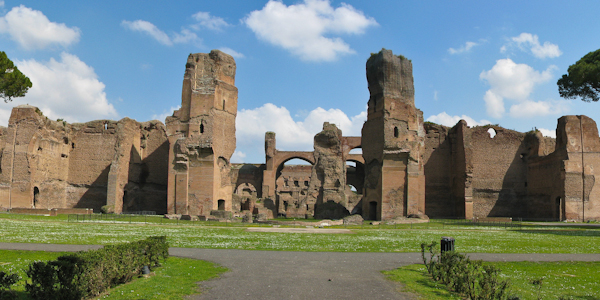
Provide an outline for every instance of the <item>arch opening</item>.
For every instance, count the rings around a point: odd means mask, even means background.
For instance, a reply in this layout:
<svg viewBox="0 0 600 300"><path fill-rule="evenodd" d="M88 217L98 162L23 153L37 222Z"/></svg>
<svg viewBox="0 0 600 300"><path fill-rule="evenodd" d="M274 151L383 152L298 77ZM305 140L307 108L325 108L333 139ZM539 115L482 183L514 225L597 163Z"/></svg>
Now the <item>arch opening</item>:
<svg viewBox="0 0 600 300"><path fill-rule="evenodd" d="M350 153L348 154L355 154L362 155L363 153L362 148L360 145L359 147L354 148L348 152Z"/></svg>

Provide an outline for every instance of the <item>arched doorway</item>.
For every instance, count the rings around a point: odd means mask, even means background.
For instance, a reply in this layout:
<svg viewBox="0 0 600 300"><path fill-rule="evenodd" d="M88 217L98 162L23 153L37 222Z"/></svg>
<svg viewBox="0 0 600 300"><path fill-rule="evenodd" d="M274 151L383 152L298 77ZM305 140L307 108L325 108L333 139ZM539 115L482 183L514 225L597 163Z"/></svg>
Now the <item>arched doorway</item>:
<svg viewBox="0 0 600 300"><path fill-rule="evenodd" d="M377 206L378 206L376 201L372 201L370 202L369 203L369 220L377 220Z"/></svg>
<svg viewBox="0 0 600 300"><path fill-rule="evenodd" d="M279 216L291 218L301 218L305 217L309 208L305 202L306 195L309 187L312 170L312 166L311 162L303 158L292 157L279 165L276 172L275 191L277 214Z"/></svg>

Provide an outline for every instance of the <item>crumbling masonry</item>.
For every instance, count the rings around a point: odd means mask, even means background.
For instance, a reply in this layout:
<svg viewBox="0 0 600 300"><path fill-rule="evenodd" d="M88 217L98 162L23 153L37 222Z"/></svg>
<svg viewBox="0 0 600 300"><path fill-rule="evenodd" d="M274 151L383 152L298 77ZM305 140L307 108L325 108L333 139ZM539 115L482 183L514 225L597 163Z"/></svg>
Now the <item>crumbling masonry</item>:
<svg viewBox="0 0 600 300"><path fill-rule="evenodd" d="M126 118L119 121L101 120L80 124L49 120L35 107L24 105L13 108L7 129L0 126L0 209L39 211L58 209L67 212L82 208L112 212L154 211L159 214L206 218L225 218L242 217L249 222L253 216L260 220L281 216L299 218L341 218L355 213L372 220L387 220L406 216L445 218L510 217L551 220L600 220L600 188L595 183L595 170L600 170L600 140L595 122L586 116L563 116L558 121L556 139L544 137L537 131L521 133L493 125L470 127L463 120L451 128L423 121L423 113L415 107L411 61L386 49L368 58L366 70L369 87L368 116L362 130L362 137L347 137L333 124L326 123L314 139L314 151L278 151L274 132L265 133L265 164L231 164L230 159L235 149L235 121L237 110L236 65L233 57L216 50L208 54L191 54L187 60L183 83L181 108L164 121L139 122ZM292 159L303 159L310 165L285 165ZM350 153L357 148L362 148L362 154Z"/></svg>

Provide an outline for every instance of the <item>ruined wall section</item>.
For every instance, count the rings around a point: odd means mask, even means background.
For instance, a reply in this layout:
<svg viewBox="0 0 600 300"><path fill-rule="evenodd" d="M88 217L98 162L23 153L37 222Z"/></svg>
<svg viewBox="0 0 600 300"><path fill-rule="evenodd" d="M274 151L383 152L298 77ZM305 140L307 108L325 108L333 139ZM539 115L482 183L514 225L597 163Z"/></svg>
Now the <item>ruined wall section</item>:
<svg viewBox="0 0 600 300"><path fill-rule="evenodd" d="M289 218L304 218L308 216L312 217L314 213L314 202L312 202L311 211L309 212L307 204L307 199L308 191L310 186L313 166L309 165L284 165L276 182L276 195L278 210L278 215L283 215Z"/></svg>
<svg viewBox="0 0 600 300"><path fill-rule="evenodd" d="M452 163L449 163L453 160L452 144L449 134L450 128L437 124L426 122L424 128L426 133L425 142L425 149L423 157L424 165L424 172L426 180L425 209L425 213L431 218L457 217L453 195L452 194Z"/></svg>
<svg viewBox="0 0 600 300"><path fill-rule="evenodd" d="M527 166L525 157L529 151L528 146L524 144L525 134L497 126L478 126L470 129L471 141L470 145L472 156L473 173L472 177L473 199L473 217L523 217L527 215ZM489 129L495 130L495 136L490 136Z"/></svg>
<svg viewBox="0 0 600 300"><path fill-rule="evenodd" d="M338 129L335 125L325 122L323 126L323 130L314 136L314 151L315 163L312 169L310 180L305 202L309 211L314 207L314 217L320 219L338 219L350 214L354 207L349 207L349 203L346 195L346 189L349 189L346 183L346 167L342 145L342 131Z"/></svg>
<svg viewBox="0 0 600 300"><path fill-rule="evenodd" d="M127 119L116 121L101 120L84 123L69 124L63 121L52 121L45 117L35 106L18 106L13 109L8 129L4 132L0 180L0 206L18 208L93 208L97 213L107 202L109 183L109 175L111 167L124 166L118 176L120 185L112 186L116 192L126 186L129 175L129 155L133 144L140 146L140 136L143 135L140 123ZM152 144L157 137L164 144L166 137L164 129L157 135L153 133ZM166 179L154 176L157 184L166 190ZM141 155L141 159L158 155L153 149ZM143 198L152 198L156 191L143 191ZM150 163L150 172L165 173L166 169L158 170ZM118 203L123 201L123 190L116 198ZM164 197L155 201L165 203ZM167 157L163 152L162 157Z"/></svg>
<svg viewBox="0 0 600 300"><path fill-rule="evenodd" d="M566 157L566 153L562 147L554 151L555 144L555 139L544 137L539 131L528 133L525 138L525 143L529 145L528 149L529 151L524 158L526 159L528 168L527 175L528 210L527 219L532 220L564 220L564 193L563 168L563 161Z"/></svg>
<svg viewBox="0 0 600 300"><path fill-rule="evenodd" d="M230 159L235 149L235 119L237 112L237 89L234 85L236 65L232 57L218 50L214 50L207 54L199 53L190 55L187 60L182 89L182 107L166 120L170 147L169 153L168 202L168 213L173 213L208 216L212 210L232 211L232 196L234 187L229 176L231 168Z"/></svg>
<svg viewBox="0 0 600 300"><path fill-rule="evenodd" d="M556 151L560 151L566 154L566 160L563 161L564 191L564 209L565 219L572 220L596 220L600 219L600 189L597 183L597 177L594 170L600 169L600 140L598 136L598 130L595 122L587 116L565 116L558 119L556 146Z"/></svg>
<svg viewBox="0 0 600 300"><path fill-rule="evenodd" d="M363 197L363 218L384 220L400 216L405 216L413 214L423 214L425 209L425 182L422 159L425 133L423 129L423 119L422 112L414 107L414 88L412 72L412 62L402 56L394 56L392 51L384 49L377 54L373 54L367 62L366 68L370 94L367 122L363 125L362 134L363 156L365 160L365 193Z"/></svg>

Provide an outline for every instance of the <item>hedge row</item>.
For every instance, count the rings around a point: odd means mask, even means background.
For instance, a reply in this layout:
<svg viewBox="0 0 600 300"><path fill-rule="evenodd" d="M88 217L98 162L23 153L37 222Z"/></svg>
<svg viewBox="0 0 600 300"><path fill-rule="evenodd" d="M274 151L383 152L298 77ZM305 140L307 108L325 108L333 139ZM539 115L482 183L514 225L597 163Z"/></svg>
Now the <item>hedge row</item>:
<svg viewBox="0 0 600 300"><path fill-rule="evenodd" d="M39 261L30 264L26 273L31 279L31 284L26 283L26 290L33 299L64 300L77 300L97 296L106 290L119 284L128 282L141 273L144 266L155 267L160 265L160 261L168 258L168 245L166 237L151 237L140 241L106 246L102 249L76 253L62 256L53 261L43 262Z"/></svg>

